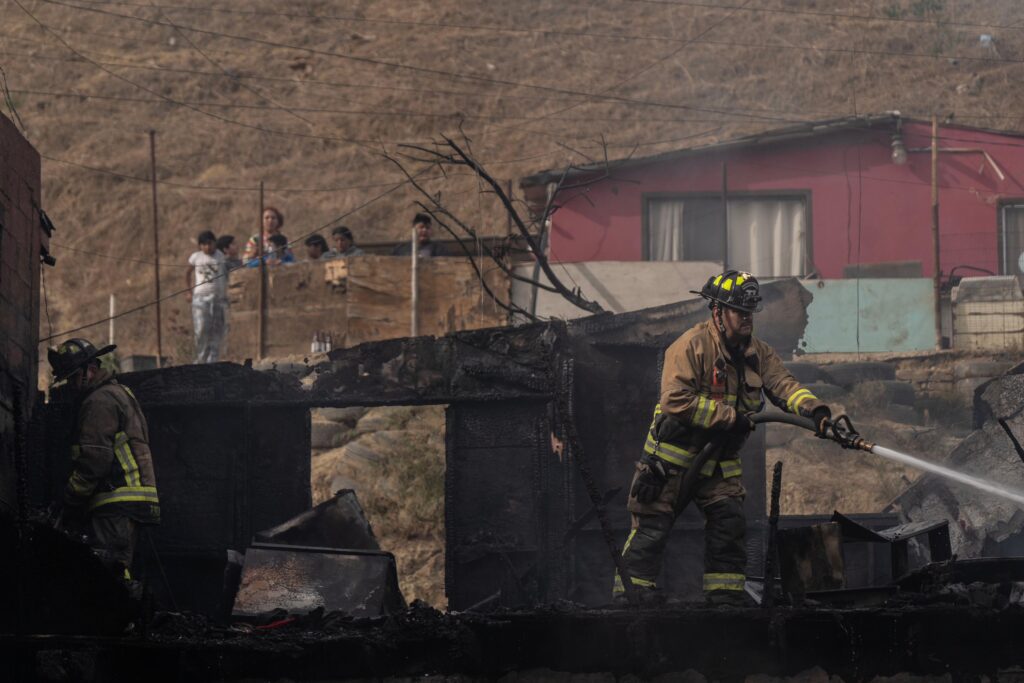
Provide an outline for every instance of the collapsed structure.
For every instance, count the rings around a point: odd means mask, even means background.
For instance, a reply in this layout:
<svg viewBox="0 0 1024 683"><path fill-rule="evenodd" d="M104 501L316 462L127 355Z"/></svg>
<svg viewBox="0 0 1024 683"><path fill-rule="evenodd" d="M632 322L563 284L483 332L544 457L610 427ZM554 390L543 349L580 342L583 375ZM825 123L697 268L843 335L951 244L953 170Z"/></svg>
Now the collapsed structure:
<svg viewBox="0 0 1024 683"><path fill-rule="evenodd" d="M607 610L614 569L605 533L620 546L628 527L620 489L635 461L637 436L646 428L662 350L679 332L707 316L702 301L690 301L629 314L371 343L330 353L326 360L292 374L225 364L122 374L146 410L165 506L165 522L142 547L144 570L161 612L143 617L133 614L115 588L80 571L81 547L47 529L22 525L5 526L18 556L3 576L12 631L116 634L129 619L136 619L136 633L100 642L75 638L0 637L0 653L16 675L54 667L70 677L80 666L96 680L118 680L155 667L155 678L238 679L255 676L306 679L449 673L489 676L524 669L654 674L692 669L713 677L794 673L815 665L848 679L900 672L975 674L1017 665L1020 657L1010 634L1024 614L1012 606L1024 569L1003 561L983 591L949 590L949 582L936 574L885 575L865 563L854 546L876 532L836 520L850 570L861 569L864 591L848 591L839 565L840 590L808 592L804 608L715 611L684 602L699 593L702 520L690 509L674 530L667 563L677 568L665 585L682 603L655 610ZM309 531L325 516L352 517L341 507L310 512L309 409L315 406L446 404L446 590L452 615L415 604L408 612L388 598L331 614L265 612L273 603L264 590L296 556L342 573L361 552L372 558L383 586L389 581L386 559L366 536L338 538ZM41 506L66 474L66 406L56 400L35 413L30 442L29 496ZM784 280L765 286L764 338L779 348L793 348L804 330L809 293L795 281ZM767 531L763 429L745 448L750 576L760 576ZM924 478L900 502L907 521L932 521L933 501L967 500ZM979 390L991 416L1018 418L997 397L1012 399L1018 376L1010 375ZM236 614L251 626L222 626L239 580L234 553L248 554L258 565L239 593ZM991 546L970 544L958 530L983 528L966 505L951 530L954 550L965 553ZM984 511L986 518L1006 528L1016 523L1011 510ZM901 566L911 569L937 550L924 547ZM915 535L922 527L877 536L886 543ZM1000 436L988 424L974 440ZM782 521L783 528L821 520L803 520ZM47 582L66 585L65 591L47 591ZM876 521L875 527L897 522L893 515ZM338 588L320 582L320 595ZM106 604L103 620L92 617Z"/></svg>

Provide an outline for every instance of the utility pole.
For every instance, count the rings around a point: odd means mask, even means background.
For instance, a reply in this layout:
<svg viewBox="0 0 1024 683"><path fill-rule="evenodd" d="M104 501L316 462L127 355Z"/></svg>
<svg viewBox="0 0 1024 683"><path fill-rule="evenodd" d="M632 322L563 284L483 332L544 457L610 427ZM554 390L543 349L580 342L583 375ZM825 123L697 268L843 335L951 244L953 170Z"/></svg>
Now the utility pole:
<svg viewBox="0 0 1024 683"><path fill-rule="evenodd" d="M413 224L411 239L411 309L410 336L414 337L418 336L418 240L417 227Z"/></svg>
<svg viewBox="0 0 1024 683"><path fill-rule="evenodd" d="M260 180L259 189L259 214L257 238L258 247L257 251L259 267L258 307L257 316L257 351L256 356L257 360L262 360L265 347L265 316L267 283L266 278L266 261L264 251L263 224L264 206L264 183Z"/></svg>
<svg viewBox="0 0 1024 683"><path fill-rule="evenodd" d="M154 242L155 305L157 355L156 364L158 368L162 368L163 353L162 348L162 329L160 271L160 257L158 223L158 210L155 142L156 131L152 129L149 131L150 143L152 199L153 238Z"/></svg>
<svg viewBox="0 0 1024 683"><path fill-rule="evenodd" d="M723 250L723 273L729 269L728 238L728 187L727 164L723 160L722 167L722 178L721 193L723 226L722 230Z"/></svg>
<svg viewBox="0 0 1024 683"><path fill-rule="evenodd" d="M935 335L936 349L942 349L942 316L940 243L939 204L938 179L938 131L937 116L933 113L932 118L931 151L931 196L932 200L931 213L931 222L933 242L934 294L935 328Z"/></svg>
<svg viewBox="0 0 1024 683"><path fill-rule="evenodd" d="M115 344L115 328L116 306L116 299L115 294L111 293L109 296L108 321L108 344Z"/></svg>

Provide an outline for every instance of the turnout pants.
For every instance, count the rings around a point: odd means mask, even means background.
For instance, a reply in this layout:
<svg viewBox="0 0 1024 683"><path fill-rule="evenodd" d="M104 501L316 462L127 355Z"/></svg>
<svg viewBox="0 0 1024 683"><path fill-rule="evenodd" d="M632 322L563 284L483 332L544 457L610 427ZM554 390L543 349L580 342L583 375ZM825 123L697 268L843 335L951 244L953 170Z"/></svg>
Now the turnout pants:
<svg viewBox="0 0 1024 683"><path fill-rule="evenodd" d="M192 314L194 326L197 364L218 362L220 350L227 330L227 302L216 298L203 296L194 298L192 304Z"/></svg>
<svg viewBox="0 0 1024 683"><path fill-rule="evenodd" d="M123 515L113 514L95 514L91 514L91 546L95 554L116 573L130 579L130 574L138 532L136 521Z"/></svg>
<svg viewBox="0 0 1024 683"><path fill-rule="evenodd" d="M705 546L703 588L706 594L727 593L744 590L746 559L744 502L745 490L739 477L723 478L721 468L716 466L713 476L699 478L692 498L705 516ZM681 484L686 471L677 469L670 473L667 482L658 499L648 504L639 503L631 493L628 505L632 518L631 531L622 553L633 585L643 589L656 589L665 549L674 522L681 512ZM624 593L621 576L615 575L614 593ZM638 462L633 482L647 466Z"/></svg>

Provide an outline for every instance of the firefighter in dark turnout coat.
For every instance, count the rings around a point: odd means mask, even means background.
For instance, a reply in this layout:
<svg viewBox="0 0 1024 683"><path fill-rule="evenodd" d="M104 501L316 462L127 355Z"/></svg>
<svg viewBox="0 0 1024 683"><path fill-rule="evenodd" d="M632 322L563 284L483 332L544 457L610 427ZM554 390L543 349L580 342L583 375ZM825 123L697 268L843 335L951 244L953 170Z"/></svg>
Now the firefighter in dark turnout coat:
<svg viewBox="0 0 1024 683"><path fill-rule="evenodd" d="M118 383L112 372L101 369L98 358L114 349L113 345L98 350L86 339L72 339L47 353L56 381L66 380L75 397L77 407L72 442L72 470L58 505L63 507L61 518L86 520L94 553L128 579L137 537L137 524L159 524L160 510L152 459L149 448L148 426L138 403L130 389Z"/></svg>
<svg viewBox="0 0 1024 683"><path fill-rule="evenodd" d="M746 561L743 472L738 453L754 426L747 415L762 410L765 396L785 411L811 417L820 430L832 411L791 375L773 349L753 335L753 313L762 309L758 281L748 273L729 271L711 279L698 294L708 300L713 318L685 332L665 352L660 398L630 490L628 505L633 526L622 553L633 585L638 589L655 591L670 530L684 503L681 486L686 471L702 448L713 440L721 451L701 468L692 497L706 518L703 585L705 594L711 602L743 604ZM616 574L614 590L617 595L624 592L621 577Z"/></svg>

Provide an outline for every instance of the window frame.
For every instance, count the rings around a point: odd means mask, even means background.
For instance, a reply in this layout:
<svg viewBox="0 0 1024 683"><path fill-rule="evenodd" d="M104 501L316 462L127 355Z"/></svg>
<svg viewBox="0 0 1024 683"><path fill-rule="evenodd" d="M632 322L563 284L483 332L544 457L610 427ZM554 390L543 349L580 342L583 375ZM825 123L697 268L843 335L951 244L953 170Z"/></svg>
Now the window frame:
<svg viewBox="0 0 1024 683"><path fill-rule="evenodd" d="M999 200L997 207L997 270L999 270L999 275L1010 275L1017 276L1016 268L1010 269L1014 272L1007 272L1006 233L1005 211L1009 208L1018 208L1024 212L1024 197L1018 198L1006 197Z"/></svg>
<svg viewBox="0 0 1024 683"><path fill-rule="evenodd" d="M813 226L812 193L811 189L796 189L792 190L763 190L727 192L727 199L774 199L778 200L797 199L804 203L805 213L804 256L803 273L791 277L804 277L815 270L813 264ZM649 238L649 204L651 200L681 200L685 203L689 199L713 199L721 201L723 193L702 191L686 192L659 191L641 193L641 252L643 261L650 261Z"/></svg>

